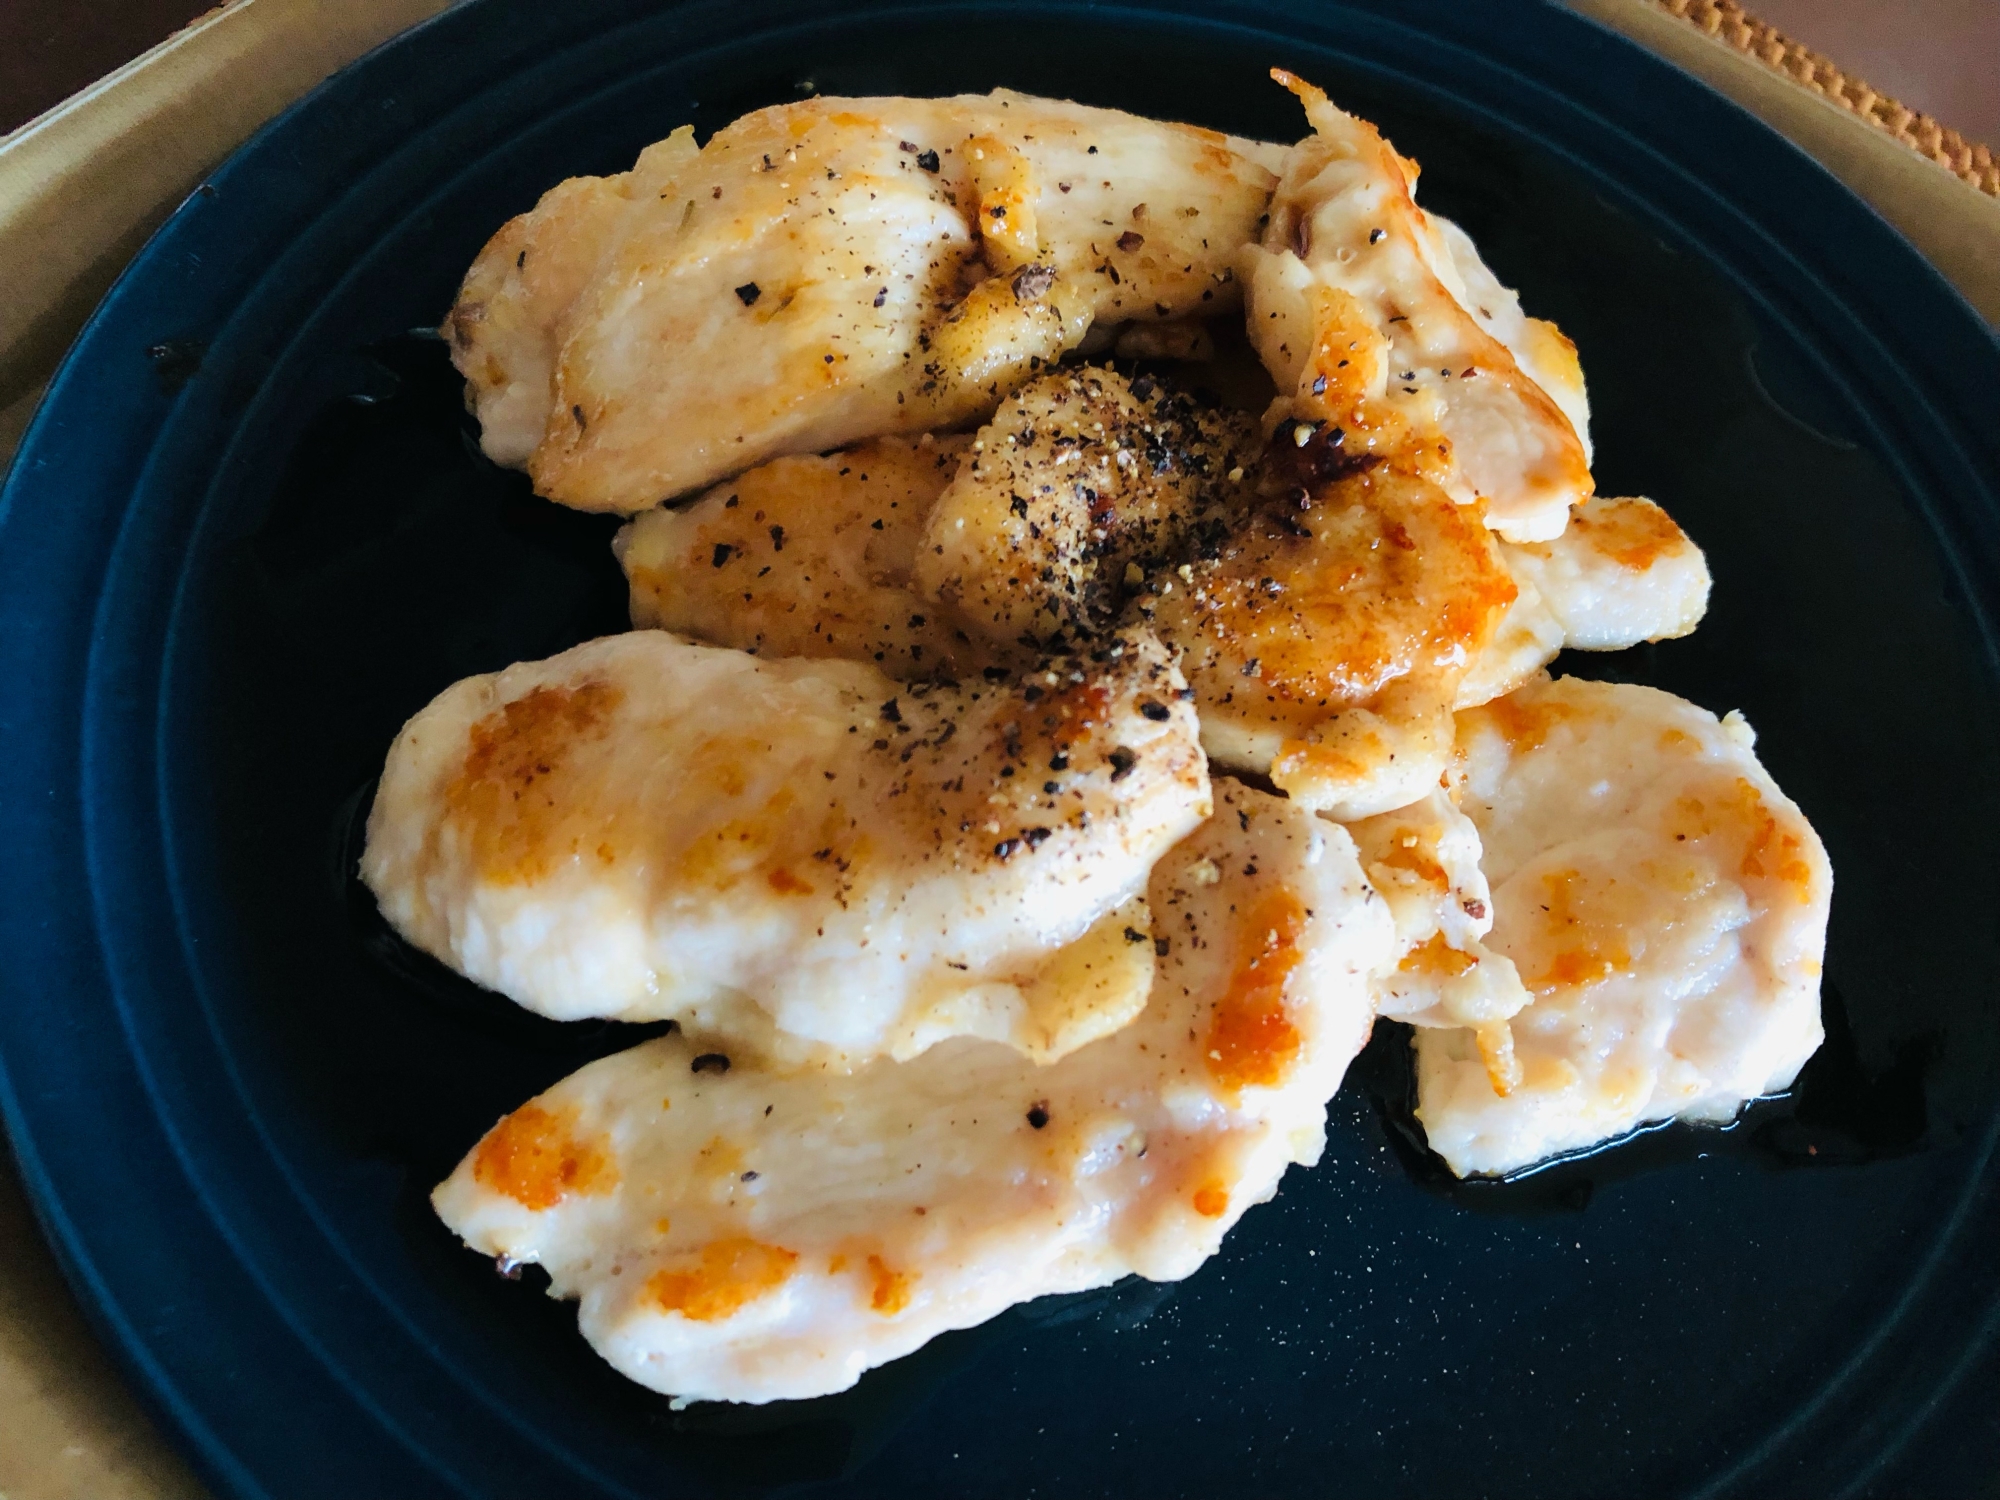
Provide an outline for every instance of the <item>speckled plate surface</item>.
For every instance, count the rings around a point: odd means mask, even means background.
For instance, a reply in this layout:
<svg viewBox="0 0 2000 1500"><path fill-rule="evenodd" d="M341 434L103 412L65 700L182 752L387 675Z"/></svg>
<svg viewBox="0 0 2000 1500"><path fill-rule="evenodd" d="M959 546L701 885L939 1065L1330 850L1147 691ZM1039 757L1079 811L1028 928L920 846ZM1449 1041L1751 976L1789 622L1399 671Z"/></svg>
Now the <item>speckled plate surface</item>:
<svg viewBox="0 0 2000 1500"><path fill-rule="evenodd" d="M365 58L266 129L186 202L107 299L50 391L0 502L0 954L0 1105L43 1224L106 1337L212 1484L227 1496L1065 1496L1966 1493L1995 1481L1992 1338L2000 1321L1995 1145L2000 1046L1994 611L2000 600L2000 347L1928 267L1831 177L1748 116L1618 37L1528 0L1222 5L744 5L480 0ZM1295 105L1263 77L1275 62L1321 82L1424 162L1424 200L1468 226L1499 273L1577 340L1593 387L1602 489L1657 497L1709 551L1717 582L1710 619L1690 640L1581 664L1749 715L1770 768L1821 828L1838 871L1825 1002L1828 1043L1794 1090L1726 1132L1671 1128L1513 1184L1451 1184L1410 1124L1405 1039L1384 1026L1329 1111L1330 1146L1191 1280L1034 1303L810 1404L673 1411L595 1361L566 1309L459 1248L427 1211L426 1192L495 1116L632 1032L534 1021L401 948L350 880L361 809L395 727L449 681L620 627L623 595L604 519L560 511L478 457L442 347L424 338L484 237L562 176L621 169L647 141L806 92L943 92L1008 85L1279 139L1301 132Z"/></svg>

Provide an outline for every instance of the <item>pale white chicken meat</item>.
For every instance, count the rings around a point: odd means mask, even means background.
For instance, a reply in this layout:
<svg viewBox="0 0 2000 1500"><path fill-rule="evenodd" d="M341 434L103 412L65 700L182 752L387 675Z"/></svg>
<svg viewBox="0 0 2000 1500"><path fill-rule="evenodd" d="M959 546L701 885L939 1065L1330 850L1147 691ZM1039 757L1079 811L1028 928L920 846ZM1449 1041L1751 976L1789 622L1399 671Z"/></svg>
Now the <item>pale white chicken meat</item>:
<svg viewBox="0 0 2000 1500"><path fill-rule="evenodd" d="M1048 1058L1129 1017L1132 982L1107 985L1101 1026L1063 988L1079 957L1068 950L1142 894L1155 859L1209 815L1209 782L1182 680L1158 642L1138 635L1104 642L1088 657L1048 658L1027 672L961 687L896 683L870 664L764 659L642 630L454 685L408 723L392 747L370 817L361 874L398 932L471 978L547 1016L679 1019L695 1030L830 1048L850 1058L912 1054L951 1035L986 1035Z"/></svg>
<svg viewBox="0 0 2000 1500"><path fill-rule="evenodd" d="M1488 267L1470 236L1452 220L1422 211L1422 221L1432 233L1424 245L1438 276L1459 304L1485 332L1498 340L1510 353L1523 373L1544 391L1567 419L1588 465L1593 456L1587 389L1576 348L1552 321L1526 316L1517 293L1504 285Z"/></svg>
<svg viewBox="0 0 2000 1500"><path fill-rule="evenodd" d="M882 438L824 455L785 457L757 466L680 509L658 508L641 514L620 531L613 546L629 580L632 622L771 657L834 658L872 662L898 680L937 674L959 677L1025 658L959 622L955 612L917 593L912 573L928 515L954 476L973 438L923 435L920 439Z"/></svg>
<svg viewBox="0 0 2000 1500"><path fill-rule="evenodd" d="M1479 831L1493 899L1489 946L1512 961L1533 1000L1509 1022L1519 1081L1502 1093L1470 1030L1421 1029L1416 1033L1420 1118L1433 1149L1460 1175L1508 1173L1669 1117L1726 1121L1748 1100L1787 1087L1821 1040L1819 985L1832 875L1814 829L1758 763L1749 726L1648 688L1546 678L1459 717L1461 805Z"/></svg>
<svg viewBox="0 0 2000 1500"><path fill-rule="evenodd" d="M1563 534L1550 542L1503 544L1499 556L1517 588L1516 598L1458 686L1457 703L1462 709L1487 702L1523 684L1564 649L1607 651L1689 635L1705 614L1711 581L1704 555L1663 509L1647 499L1594 497L1576 507Z"/></svg>
<svg viewBox="0 0 2000 1500"><path fill-rule="evenodd" d="M850 1073L729 1063L674 1035L590 1065L499 1122L433 1196L442 1219L479 1253L545 1267L554 1295L578 1299L580 1331L615 1368L644 1385L685 1398L759 1402L832 1393L944 1331L983 1322L1017 1301L1109 1284L1130 1273L1170 1281L1194 1272L1248 1207L1272 1196L1288 1164L1315 1162L1323 1146L1325 1105L1371 1028L1366 978L1390 953L1390 920L1363 880L1346 833L1287 802L1227 781L1216 783L1216 817L1159 861L1148 886L1153 926L1132 931L1133 947L1159 948L1157 979L1144 1012L1131 1026L1043 1067L989 1042L953 1041L908 1062L877 1062Z"/></svg>
<svg viewBox="0 0 2000 1500"><path fill-rule="evenodd" d="M1466 1028L1497 1090L1511 1087L1520 1080L1508 1021L1531 1001L1512 961L1483 941L1493 926L1491 890L1481 864L1482 848L1477 830L1447 789L1437 788L1407 807L1347 824L1372 887L1386 900L1396 927L1396 963L1375 976L1374 997L1378 1015L1422 1027Z"/></svg>
<svg viewBox="0 0 2000 1500"><path fill-rule="evenodd" d="M1282 151L1216 133L1053 100L1003 92L945 99L814 99L746 114L698 148L689 128L647 149L627 174L564 182L494 236L471 268L444 328L481 420L483 448L497 462L527 468L540 494L578 508L638 512L779 455L823 451L857 439L943 427L991 411L1003 395L1079 342L1094 322L1179 321L1240 306L1233 259L1258 234Z"/></svg>
<svg viewBox="0 0 2000 1500"><path fill-rule="evenodd" d="M1399 155L1374 126L1335 107L1319 89L1280 71L1273 74L1300 98L1315 131L1288 154L1261 243L1245 250L1247 328L1280 390L1274 416L1328 422L1350 451L1412 464L1460 501L1485 500L1487 523L1511 541L1540 541L1560 535L1572 505L1591 495L1585 389L1574 349L1551 324L1525 317L1462 232L1420 209L1414 199L1417 165Z"/></svg>

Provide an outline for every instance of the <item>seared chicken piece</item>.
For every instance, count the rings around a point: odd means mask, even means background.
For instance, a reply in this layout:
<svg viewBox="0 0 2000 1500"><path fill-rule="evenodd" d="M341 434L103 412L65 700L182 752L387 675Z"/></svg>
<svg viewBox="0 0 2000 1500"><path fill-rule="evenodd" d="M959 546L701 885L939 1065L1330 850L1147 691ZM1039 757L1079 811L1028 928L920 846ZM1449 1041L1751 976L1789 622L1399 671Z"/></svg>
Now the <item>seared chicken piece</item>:
<svg viewBox="0 0 2000 1500"><path fill-rule="evenodd" d="M1476 506L1458 505L1434 484L1388 464L1366 465L1330 480L1313 476L1342 468L1325 435L1298 423L1307 440L1301 445L1281 426L1273 456L1289 454L1307 480L1247 508L1234 529L1203 556L1153 577L1132 610L1185 655L1182 664L1197 700L1204 748L1218 764L1268 775L1282 791L1342 821L1403 807L1436 786L1452 750L1452 708L1468 667L1489 644L1516 590Z"/></svg>
<svg viewBox="0 0 2000 1500"><path fill-rule="evenodd" d="M549 1017L681 1018L705 1032L815 1044L853 1057L912 1054L950 1035L990 1036L1046 1058L1094 1032L1038 979L1094 926L1142 892L1153 862L1209 814L1209 784L1182 678L1158 642L1142 635L1106 641L1088 658L1050 658L1024 674L963 687L897 684L870 664L766 660L644 630L455 684L409 722L391 750L370 819L362 875L398 932L468 976ZM1127 1018L1129 986L1110 985L1103 1001Z"/></svg>
<svg viewBox="0 0 2000 1500"><path fill-rule="evenodd" d="M471 268L444 328L481 420L483 448L497 462L527 468L540 494L583 509L637 512L779 455L822 451L860 438L938 428L978 416L1082 338L1093 322L1170 321L1234 309L1234 256L1259 232L1281 149L1106 110L1004 92L937 100L818 98L750 113L698 148L688 128L647 149L627 174L564 182L494 236Z"/></svg>
<svg viewBox="0 0 2000 1500"><path fill-rule="evenodd" d="M833 658L874 662L893 678L977 675L983 668L1023 658L965 629L952 614L914 592L911 573L926 519L973 439L925 435L920 439L884 438L822 456L777 458L717 487L685 508L646 511L620 531L613 547L628 577L634 626L663 629L770 657Z"/></svg>
<svg viewBox="0 0 2000 1500"><path fill-rule="evenodd" d="M1419 1116L1433 1147L1459 1175L1506 1173L1671 1116L1727 1121L1746 1100L1787 1087L1822 1039L1818 994L1832 874L1816 833L1755 759L1751 729L1734 713L1722 721L1689 703L1648 688L1546 678L1459 718L1462 806L1479 830L1494 907L1489 946L1512 960L1534 1000L1510 1022L1519 1082L1503 1095L1471 1031L1418 1031Z"/></svg>
<svg viewBox="0 0 2000 1500"><path fill-rule="evenodd" d="M1281 392L1273 416L1329 423L1351 455L1393 459L1431 478L1461 502L1484 498L1487 524L1511 541L1544 541L1560 535L1572 506L1591 494L1584 386L1573 348L1552 325L1522 316L1516 299L1496 281L1462 232L1420 209L1413 198L1417 164L1398 155L1374 126L1338 109L1317 89L1280 70L1272 75L1301 98L1315 132L1289 153L1260 246L1246 248L1248 328Z"/></svg>
<svg viewBox="0 0 2000 1500"><path fill-rule="evenodd" d="M1093 634L1114 620L1138 578L1185 555L1198 519L1247 498L1246 470L1263 446L1253 417L1208 407L1151 376L1130 379L1109 369L1083 368L1047 373L1008 398L972 444L972 450L934 509L915 559L917 585L929 598L953 605L992 640L1013 641Z"/></svg>
<svg viewBox="0 0 2000 1500"><path fill-rule="evenodd" d="M1132 1026L1042 1068L993 1043L957 1040L906 1063L876 1062L851 1073L724 1062L673 1035L590 1065L499 1122L433 1196L442 1219L478 1252L547 1269L553 1296L579 1298L581 1332L621 1374L682 1398L761 1402L838 1392L868 1369L1030 1298L1109 1284L1130 1273L1171 1281L1193 1273L1247 1208L1272 1196L1288 1162L1313 1163L1322 1149L1325 1106L1371 1026L1365 975L1390 958L1389 918L1367 889L1345 833L1278 798L1219 781L1214 819L1162 859L1149 882L1154 925L1132 945L1161 951L1151 1001Z"/></svg>
<svg viewBox="0 0 2000 1500"><path fill-rule="evenodd" d="M1406 806L1437 784L1451 751L1451 713L1464 675L1489 647L1516 592L1497 541L1478 513L1416 474L1346 452L1323 424L1286 422L1264 462L1248 425L1226 412L1196 412L1148 381L1143 398L1113 372L1055 372L1016 394L985 429L933 512L915 564L918 583L996 641L1093 629L1117 601L1178 649L1198 704L1204 748L1219 764L1270 776L1282 791L1340 819Z"/></svg>
<svg viewBox="0 0 2000 1500"><path fill-rule="evenodd" d="M1450 709L1486 701L1521 684L1563 648L1612 649L1689 632L1705 610L1709 579L1701 553L1651 501L1593 499L1577 507L1575 522L1551 543L1497 544L1466 509L1420 478L1351 453L1323 423L1284 421L1266 464L1248 422L1233 413L1203 410L1148 376L1135 387L1117 372L1088 369L1046 374L1002 403L933 510L913 567L923 593L956 606L993 643L1090 632L1151 576L1140 612L1188 655L1208 753L1224 764L1274 776L1285 790L1349 819L1408 804L1437 781L1450 751Z"/></svg>
<svg viewBox="0 0 2000 1500"><path fill-rule="evenodd" d="M1440 279L1484 331L1500 341L1519 367L1552 400L1569 423L1587 465L1593 458L1586 384L1575 346L1553 322L1526 316L1517 293L1502 284L1485 263L1471 237L1456 222L1424 211L1422 220L1434 232L1426 248L1433 254ZM1410 186L1414 190L1415 172L1413 163Z"/></svg>
<svg viewBox="0 0 2000 1500"><path fill-rule="evenodd" d="M1711 582L1704 555L1661 508L1646 499L1598 499L1579 504L1563 534L1551 542L1502 545L1500 555L1517 588L1517 597L1458 688L1458 707L1471 707L1505 694L1525 682L1564 649L1604 651L1689 635L1705 613Z"/></svg>
<svg viewBox="0 0 2000 1500"><path fill-rule="evenodd" d="M1482 852L1478 832L1447 791L1437 788L1408 807L1347 824L1371 884L1385 899L1396 926L1398 963L1377 975L1373 992L1378 1015L1420 1026L1468 1028L1497 1090L1510 1088L1520 1080L1507 1021L1531 1001L1512 962L1483 942L1493 923L1491 892L1480 862Z"/></svg>
<svg viewBox="0 0 2000 1500"><path fill-rule="evenodd" d="M1517 687L1565 647L1612 649L1688 633L1705 610L1709 581L1702 553L1651 501L1590 499L1562 535L1549 543L1501 544L1479 525L1477 513L1411 473L1352 454L1323 423L1285 421L1265 463L1248 425L1231 413L1203 411L1145 378L1143 399L1115 371L1052 372L1014 394L985 428L933 511L913 567L923 592L955 606L994 643L1091 631L1147 577L1134 610L1186 653L1208 754L1224 765L1271 775L1283 790L1345 819L1407 805L1436 783L1451 751L1450 713Z"/></svg>

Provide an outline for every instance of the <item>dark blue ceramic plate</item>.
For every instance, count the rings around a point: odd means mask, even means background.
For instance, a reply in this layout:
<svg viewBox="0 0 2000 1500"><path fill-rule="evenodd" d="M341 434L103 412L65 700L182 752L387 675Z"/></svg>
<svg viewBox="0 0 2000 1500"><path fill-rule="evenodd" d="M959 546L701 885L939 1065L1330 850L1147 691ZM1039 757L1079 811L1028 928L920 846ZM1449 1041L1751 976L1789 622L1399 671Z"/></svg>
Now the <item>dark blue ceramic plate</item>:
<svg viewBox="0 0 2000 1500"><path fill-rule="evenodd" d="M262 133L181 207L105 302L49 393L0 504L1 1102L22 1170L68 1273L131 1374L217 1489L231 1496L1196 1496L1968 1493L1995 1483L1996 1092L2000 1092L2000 832L1994 647L2000 348L1935 273L1835 181L1750 118L1631 45L1549 4L1415 0L931 5L492 0L449 13L342 74ZM435 323L484 237L564 175L622 169L647 141L806 92L942 92L1010 85L1278 139L1301 133L1297 106L1263 77L1275 62L1322 82L1423 160L1425 198L1475 233L1499 274L1576 337L1593 384L1603 489L1660 498L1710 552L1716 605L1693 639L1592 664L1750 715L1771 768L1823 830L1839 874L1825 991L1828 1043L1795 1090L1728 1132L1670 1129L1512 1185L1451 1185L1409 1127L1404 1042L1385 1027L1330 1111L1330 1147L1191 1281L1033 1304L810 1404L678 1413L597 1363L563 1308L454 1245L424 1195L494 1117L630 1033L532 1021L397 946L350 884L358 812L396 726L446 683L622 625L607 521L554 508L478 458L442 348L406 332Z"/></svg>

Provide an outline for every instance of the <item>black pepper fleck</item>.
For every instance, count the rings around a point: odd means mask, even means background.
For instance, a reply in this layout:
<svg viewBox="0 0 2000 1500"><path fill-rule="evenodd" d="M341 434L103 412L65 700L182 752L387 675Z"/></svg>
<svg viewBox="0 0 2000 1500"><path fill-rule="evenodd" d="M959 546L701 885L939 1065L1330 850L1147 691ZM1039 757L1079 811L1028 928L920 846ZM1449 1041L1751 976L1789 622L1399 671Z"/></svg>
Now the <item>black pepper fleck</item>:
<svg viewBox="0 0 2000 1500"><path fill-rule="evenodd" d="M1014 272L1010 285L1017 302L1029 302L1039 300L1051 289L1057 277L1057 272L1052 266L1040 265L1026 265Z"/></svg>

